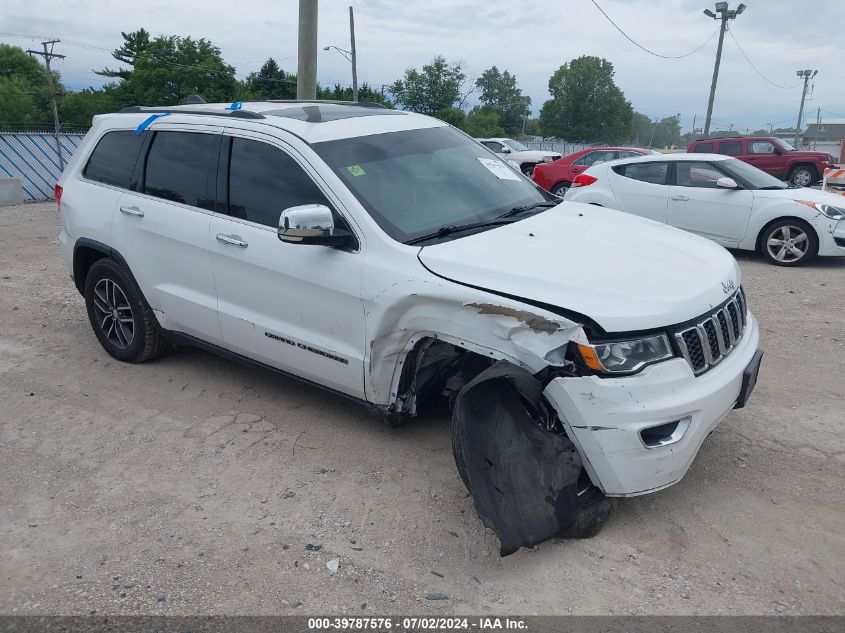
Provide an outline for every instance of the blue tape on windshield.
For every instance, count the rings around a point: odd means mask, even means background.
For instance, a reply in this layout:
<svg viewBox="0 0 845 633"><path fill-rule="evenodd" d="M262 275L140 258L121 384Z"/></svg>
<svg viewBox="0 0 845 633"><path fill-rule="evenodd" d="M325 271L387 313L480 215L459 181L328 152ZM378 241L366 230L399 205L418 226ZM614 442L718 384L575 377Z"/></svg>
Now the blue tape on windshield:
<svg viewBox="0 0 845 633"><path fill-rule="evenodd" d="M236 101L226 108L228 110L241 110L244 104L240 101Z"/></svg>
<svg viewBox="0 0 845 633"><path fill-rule="evenodd" d="M139 135L143 132L158 118L170 115L170 113L157 113L153 114L137 126L134 134Z"/></svg>

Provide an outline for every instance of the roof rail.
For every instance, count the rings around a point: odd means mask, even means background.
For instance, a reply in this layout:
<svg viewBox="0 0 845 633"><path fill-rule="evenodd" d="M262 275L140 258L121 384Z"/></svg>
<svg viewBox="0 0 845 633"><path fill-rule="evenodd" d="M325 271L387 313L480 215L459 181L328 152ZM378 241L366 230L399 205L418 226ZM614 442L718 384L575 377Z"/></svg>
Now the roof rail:
<svg viewBox="0 0 845 633"><path fill-rule="evenodd" d="M380 103L365 101L358 101L326 100L286 100L264 99L244 101L243 103L258 103L262 102L269 103L309 104L319 105L324 104L346 105L369 108L376 108L387 109L385 105Z"/></svg>
<svg viewBox="0 0 845 633"><path fill-rule="evenodd" d="M267 117L259 113L243 110L215 110L185 109L181 107L176 108L154 107L132 106L121 109L118 113L127 114L131 113L140 114L148 113L152 114L159 113L184 114L210 116L220 116L232 118L255 119L263 119Z"/></svg>

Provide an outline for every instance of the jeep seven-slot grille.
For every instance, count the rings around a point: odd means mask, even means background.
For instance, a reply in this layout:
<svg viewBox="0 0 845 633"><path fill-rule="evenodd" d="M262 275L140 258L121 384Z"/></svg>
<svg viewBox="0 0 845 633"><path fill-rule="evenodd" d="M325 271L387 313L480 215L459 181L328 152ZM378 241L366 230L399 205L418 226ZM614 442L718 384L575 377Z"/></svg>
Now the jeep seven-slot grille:
<svg viewBox="0 0 845 633"><path fill-rule="evenodd" d="M747 307L744 294L741 288L724 304L714 312L702 316L695 325L675 332L674 336L683 356L697 375L705 372L717 364L732 351L743 335L747 322Z"/></svg>

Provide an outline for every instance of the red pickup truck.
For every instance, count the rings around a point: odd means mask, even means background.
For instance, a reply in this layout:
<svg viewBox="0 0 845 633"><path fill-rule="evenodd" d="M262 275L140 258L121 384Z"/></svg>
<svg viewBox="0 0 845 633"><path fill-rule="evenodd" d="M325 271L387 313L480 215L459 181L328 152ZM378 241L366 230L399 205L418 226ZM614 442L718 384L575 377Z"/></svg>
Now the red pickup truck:
<svg viewBox="0 0 845 633"><path fill-rule="evenodd" d="M711 153L728 155L748 163L782 180L787 180L794 186L808 187L821 180L825 169L834 165L834 158L829 154L823 152L801 151L797 150L784 140L773 137L733 137L729 138L717 138L693 141L687 151L691 153Z"/></svg>

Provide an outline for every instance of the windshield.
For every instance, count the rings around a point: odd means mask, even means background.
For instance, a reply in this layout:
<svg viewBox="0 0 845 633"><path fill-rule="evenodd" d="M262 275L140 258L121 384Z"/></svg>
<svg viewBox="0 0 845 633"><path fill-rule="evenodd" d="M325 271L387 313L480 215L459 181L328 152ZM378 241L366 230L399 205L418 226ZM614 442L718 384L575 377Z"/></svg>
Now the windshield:
<svg viewBox="0 0 845 633"><path fill-rule="evenodd" d="M528 151L527 147L517 141L510 139L506 139L502 141L512 149L516 151Z"/></svg>
<svg viewBox="0 0 845 633"><path fill-rule="evenodd" d="M782 139L774 139L778 144L786 150L789 151L796 151L796 148L793 146L788 142Z"/></svg>
<svg viewBox="0 0 845 633"><path fill-rule="evenodd" d="M397 241L407 242L446 227L493 220L517 206L532 205L553 199L481 145L451 127L446 126L373 135L316 143L311 146L346 185L384 231Z"/></svg>
<svg viewBox="0 0 845 633"><path fill-rule="evenodd" d="M737 179L746 183L750 189L771 189L775 188L779 189L789 187L786 183L749 164L733 158L714 163L719 167Z"/></svg>

